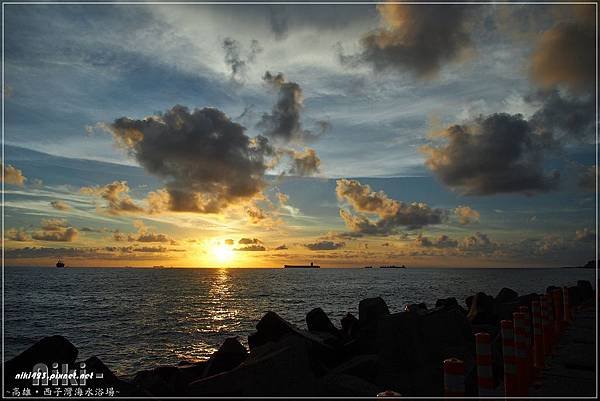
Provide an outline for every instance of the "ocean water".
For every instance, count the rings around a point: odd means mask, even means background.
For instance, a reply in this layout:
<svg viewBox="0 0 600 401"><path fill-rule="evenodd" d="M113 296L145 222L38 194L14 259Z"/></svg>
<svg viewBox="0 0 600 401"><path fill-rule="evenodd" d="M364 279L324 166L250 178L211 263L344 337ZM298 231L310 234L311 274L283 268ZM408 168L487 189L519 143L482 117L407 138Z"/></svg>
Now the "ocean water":
<svg viewBox="0 0 600 401"><path fill-rule="evenodd" d="M503 287L510 287L521 294L544 291L548 285L575 285L577 280L589 280L596 287L595 271L591 269L326 269L295 270L273 269L142 269L120 268L80 268L6 267L4 272L5 356L8 360L45 336L59 334L68 338L79 350L79 356L83 358L96 355L118 374L131 374L141 369L188 360L206 359L228 336L239 336L244 343L265 311L273 310L299 327L305 328L305 314L313 308L321 306L339 328L339 320L348 312L358 315L358 303L362 298L382 296L392 312L401 311L406 303L423 302L432 307L438 298L455 297L461 302L479 290L494 295Z"/></svg>

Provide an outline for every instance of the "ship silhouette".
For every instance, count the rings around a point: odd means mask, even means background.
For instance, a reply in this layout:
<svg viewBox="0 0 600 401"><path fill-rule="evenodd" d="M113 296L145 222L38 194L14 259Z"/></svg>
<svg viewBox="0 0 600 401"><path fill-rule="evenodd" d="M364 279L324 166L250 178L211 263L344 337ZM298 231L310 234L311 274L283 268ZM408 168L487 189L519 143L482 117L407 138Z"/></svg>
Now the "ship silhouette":
<svg viewBox="0 0 600 401"><path fill-rule="evenodd" d="M283 268L320 268L320 266L318 265L314 265L312 261L310 264L311 265L284 265Z"/></svg>

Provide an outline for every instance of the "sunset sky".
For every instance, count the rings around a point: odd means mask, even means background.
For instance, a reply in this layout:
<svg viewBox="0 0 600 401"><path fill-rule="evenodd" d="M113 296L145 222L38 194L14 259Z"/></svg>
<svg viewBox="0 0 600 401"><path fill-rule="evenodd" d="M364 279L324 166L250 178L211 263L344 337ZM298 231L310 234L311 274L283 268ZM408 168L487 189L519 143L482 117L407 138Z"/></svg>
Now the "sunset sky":
<svg viewBox="0 0 600 401"><path fill-rule="evenodd" d="M126 266L279 267L285 263L316 263L328 268L402 263L409 267L544 266L580 265L594 258L596 235L596 6L590 5L80 5L4 5L5 209L5 264L52 266L61 255L69 266Z"/></svg>

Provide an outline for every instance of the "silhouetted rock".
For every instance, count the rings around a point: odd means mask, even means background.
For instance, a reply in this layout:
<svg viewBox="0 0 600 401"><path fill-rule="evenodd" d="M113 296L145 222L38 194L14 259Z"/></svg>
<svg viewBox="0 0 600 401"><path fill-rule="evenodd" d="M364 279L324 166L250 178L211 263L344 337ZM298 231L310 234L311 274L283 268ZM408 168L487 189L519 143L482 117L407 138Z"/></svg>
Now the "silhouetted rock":
<svg viewBox="0 0 600 401"><path fill-rule="evenodd" d="M318 332L327 333L331 334L335 336L339 336L339 331L333 324L325 312L320 308L314 308L306 315L306 319L308 330L312 332Z"/></svg>
<svg viewBox="0 0 600 401"><path fill-rule="evenodd" d="M231 337L226 339L219 349L212 354L206 365L204 376L209 376L229 370L230 370L242 363L247 357L248 353L244 346L234 337Z"/></svg>
<svg viewBox="0 0 600 401"><path fill-rule="evenodd" d="M333 369L331 373L348 375L358 377L369 382L375 382L376 377L379 366L378 356L374 354L364 354L362 355L358 355L340 364Z"/></svg>
<svg viewBox="0 0 600 401"><path fill-rule="evenodd" d="M387 305L384 300L380 296L375 298L369 298L361 300L359 304L359 321L361 325L365 325L374 322L382 316L389 314L389 310Z"/></svg>
<svg viewBox="0 0 600 401"><path fill-rule="evenodd" d="M455 297L450 297L448 298L438 299L436 302L435 306L438 307L450 307L459 306L457 301Z"/></svg>
<svg viewBox="0 0 600 401"><path fill-rule="evenodd" d="M413 304L409 304L405 305L404 311L409 312L422 312L427 311L427 307L425 303L415 303Z"/></svg>
<svg viewBox="0 0 600 401"><path fill-rule="evenodd" d="M352 397L372 397L379 392L379 387L372 383L364 380L358 377L344 374L332 373L320 379L320 383L323 393L320 395L335 397L343 396Z"/></svg>
<svg viewBox="0 0 600 401"><path fill-rule="evenodd" d="M308 345L307 347L315 364L329 365L334 362L338 357L338 339L326 333L312 333L300 329L283 319L274 312L267 312L261 319L257 325L257 332L248 336L248 343L251 351L255 348L271 343L275 343L274 347L278 347L277 342L289 336L294 336L303 339Z"/></svg>
<svg viewBox="0 0 600 401"><path fill-rule="evenodd" d="M182 396L186 394L186 388L189 378L182 374L179 368L175 366L160 366L150 370L144 370L137 373L132 382L141 389L154 396L167 396L171 395Z"/></svg>
<svg viewBox="0 0 600 401"><path fill-rule="evenodd" d="M14 379L15 375L22 372L32 372L35 365L39 363L44 363L51 372L53 363L58 363L60 367L64 364L68 364L71 368L75 368L75 363L78 353L77 348L64 337L56 335L43 338L33 345L9 361L5 362L4 367L6 376L5 376L7 383L11 383Z"/></svg>
<svg viewBox="0 0 600 401"><path fill-rule="evenodd" d="M515 291L511 289L504 287L506 288L502 288L495 298L496 303L504 303L513 301L518 297L518 293Z"/></svg>
<svg viewBox="0 0 600 401"><path fill-rule="evenodd" d="M518 297L516 301L519 306L527 306L531 313L531 304L534 300L537 301L539 300L539 294L533 293L532 293Z"/></svg>
<svg viewBox="0 0 600 401"><path fill-rule="evenodd" d="M93 372L95 376L99 373L103 375L101 379L91 379L86 381L86 386L91 388L102 387L104 388L109 387L113 387L115 390L115 395L120 396L141 396L146 395L140 391L136 386L118 378L98 357L92 356L84 361L86 372ZM79 368L79 364L75 365Z"/></svg>
<svg viewBox="0 0 600 401"><path fill-rule="evenodd" d="M292 394L296 396L314 396L322 394L320 386L311 370L309 359L309 351L306 340L300 337L291 335L287 336L277 343L269 343L252 349L247 360L233 370L192 382L188 387L188 394L194 396L288 396Z"/></svg>
<svg viewBox="0 0 600 401"><path fill-rule="evenodd" d="M480 292L472 296L467 298L465 302L469 310L467 317L471 324L497 324L497 318L494 305L494 299L490 296L482 292Z"/></svg>
<svg viewBox="0 0 600 401"><path fill-rule="evenodd" d="M464 360L468 373L474 366L474 339L470 325L465 315L458 309L437 308L423 313L398 313L383 317L379 321L377 333L377 345L380 367L375 384L383 388L391 388L405 395L425 395L434 396L442 394L443 388L442 361L447 358L456 357Z"/></svg>
<svg viewBox="0 0 600 401"><path fill-rule="evenodd" d="M358 329L359 320L353 315L351 313L347 313L341 320L341 325L343 334L348 337L354 337Z"/></svg>
<svg viewBox="0 0 600 401"><path fill-rule="evenodd" d="M520 306L516 298L513 302L497 303L495 305L495 312L497 319L497 323L502 320L513 320L513 313L517 311L518 307Z"/></svg>
<svg viewBox="0 0 600 401"><path fill-rule="evenodd" d="M578 280L577 283L577 287L579 287L582 291L582 301L585 301L593 297L594 293L594 291L591 282L587 280Z"/></svg>

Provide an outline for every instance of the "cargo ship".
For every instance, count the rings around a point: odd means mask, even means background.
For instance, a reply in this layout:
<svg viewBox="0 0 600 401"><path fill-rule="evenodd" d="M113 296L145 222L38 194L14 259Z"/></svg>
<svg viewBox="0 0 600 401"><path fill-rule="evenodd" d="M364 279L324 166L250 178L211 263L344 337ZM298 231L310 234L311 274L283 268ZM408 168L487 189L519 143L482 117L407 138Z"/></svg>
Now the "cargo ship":
<svg viewBox="0 0 600 401"><path fill-rule="evenodd" d="M283 268L320 268L320 266L318 265L314 265L312 261L310 264L311 265L284 265Z"/></svg>
<svg viewBox="0 0 600 401"><path fill-rule="evenodd" d="M380 266L381 269L404 269L406 268L405 265L400 266L390 265L386 265L384 266Z"/></svg>

